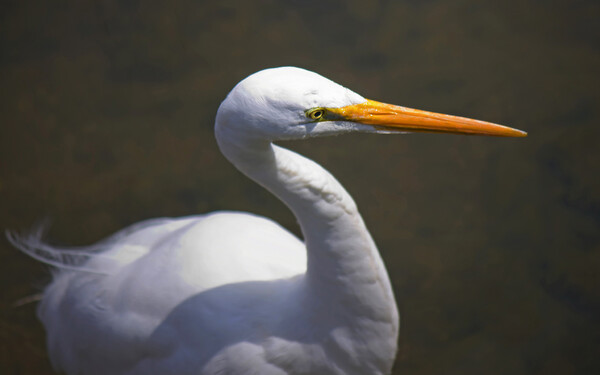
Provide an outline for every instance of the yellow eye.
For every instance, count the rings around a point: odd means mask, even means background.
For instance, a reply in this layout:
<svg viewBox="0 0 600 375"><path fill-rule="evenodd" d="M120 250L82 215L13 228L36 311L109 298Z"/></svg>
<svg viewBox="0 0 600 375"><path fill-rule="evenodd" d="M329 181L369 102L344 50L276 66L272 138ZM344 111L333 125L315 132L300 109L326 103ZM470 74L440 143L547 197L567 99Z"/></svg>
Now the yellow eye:
<svg viewBox="0 0 600 375"><path fill-rule="evenodd" d="M315 108L317 109L313 109L307 112L307 117L308 117L313 120L317 121L322 119L325 113L325 110L322 108Z"/></svg>

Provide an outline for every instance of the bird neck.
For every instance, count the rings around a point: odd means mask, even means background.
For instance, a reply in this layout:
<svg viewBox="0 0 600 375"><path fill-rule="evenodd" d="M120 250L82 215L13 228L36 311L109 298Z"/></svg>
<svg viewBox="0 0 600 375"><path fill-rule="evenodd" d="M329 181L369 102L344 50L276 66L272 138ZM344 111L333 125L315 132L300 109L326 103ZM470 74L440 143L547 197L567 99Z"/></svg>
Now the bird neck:
<svg viewBox="0 0 600 375"><path fill-rule="evenodd" d="M300 224L307 250L307 271L304 279L312 295L329 299L330 306L332 295L341 301L356 300L351 305L362 310L360 315L388 315L376 318L391 321L397 318L396 306L387 273L373 240L362 219L352 198L335 178L318 164L296 153L261 139L244 138L238 134L234 135L217 130L217 141L222 152L239 170L274 194L290 208ZM391 307L382 312L381 305Z"/></svg>

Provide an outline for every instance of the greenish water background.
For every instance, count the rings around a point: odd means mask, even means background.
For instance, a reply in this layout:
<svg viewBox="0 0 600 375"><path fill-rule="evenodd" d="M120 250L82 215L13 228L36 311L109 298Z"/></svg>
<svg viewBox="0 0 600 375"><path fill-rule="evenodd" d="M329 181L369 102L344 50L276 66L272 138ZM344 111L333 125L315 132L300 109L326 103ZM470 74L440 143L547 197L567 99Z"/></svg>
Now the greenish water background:
<svg viewBox="0 0 600 375"><path fill-rule="evenodd" d="M271 217L298 234L295 221L284 205L237 172L218 152L212 133L214 115L221 100L239 79L267 66L294 65L314 70L372 99L496 122L529 131L527 139L503 139L424 134L400 136L348 136L285 144L326 166L352 193L387 263L402 316L400 350L393 374L591 374L600 371L600 226L599 131L600 4L596 1L480 1L468 0L388 1L297 1L173 1L159 4L136 1L3 1L0 7L0 228L25 228L46 215L54 220L48 237L55 243L77 245L91 243L135 221L154 217L187 215L223 209L245 210ZM13 301L36 292L49 278L47 269L0 241L0 372L7 374L49 374L42 327L35 318L35 304L12 308Z"/></svg>

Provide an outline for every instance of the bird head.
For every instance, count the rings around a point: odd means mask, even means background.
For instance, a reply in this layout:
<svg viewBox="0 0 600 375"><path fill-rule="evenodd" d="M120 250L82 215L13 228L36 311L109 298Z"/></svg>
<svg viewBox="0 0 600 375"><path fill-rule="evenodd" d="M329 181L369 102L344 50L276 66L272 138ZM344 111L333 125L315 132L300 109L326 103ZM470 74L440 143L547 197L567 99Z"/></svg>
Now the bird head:
<svg viewBox="0 0 600 375"><path fill-rule="evenodd" d="M217 127L224 127L248 138L256 138L270 141L300 139L311 137L331 135L357 131L383 133L429 132L518 137L526 136L525 132L500 125L482 121L407 108L366 99L354 92L316 73L295 67L279 67L260 71L249 76L236 85L221 105L217 114Z"/></svg>

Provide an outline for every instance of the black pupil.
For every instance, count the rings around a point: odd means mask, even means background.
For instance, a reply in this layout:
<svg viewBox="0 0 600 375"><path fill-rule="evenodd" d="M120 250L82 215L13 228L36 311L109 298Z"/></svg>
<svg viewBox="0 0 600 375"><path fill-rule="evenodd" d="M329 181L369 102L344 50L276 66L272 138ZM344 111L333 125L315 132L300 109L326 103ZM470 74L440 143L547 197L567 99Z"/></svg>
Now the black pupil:
<svg viewBox="0 0 600 375"><path fill-rule="evenodd" d="M315 111L317 112L313 112L313 118L320 118L322 115L322 111Z"/></svg>

